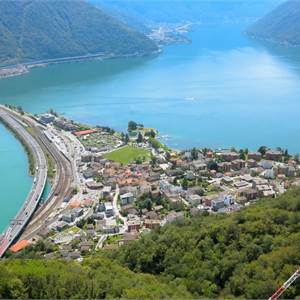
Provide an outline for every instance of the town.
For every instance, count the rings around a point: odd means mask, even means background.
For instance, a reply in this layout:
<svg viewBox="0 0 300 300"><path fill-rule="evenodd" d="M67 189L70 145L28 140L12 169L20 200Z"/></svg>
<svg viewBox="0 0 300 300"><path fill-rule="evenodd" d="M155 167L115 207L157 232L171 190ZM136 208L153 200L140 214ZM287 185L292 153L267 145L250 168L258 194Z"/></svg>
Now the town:
<svg viewBox="0 0 300 300"><path fill-rule="evenodd" d="M17 253L25 248L32 247L42 242L47 245L46 257L82 260L87 255L98 249L112 250L122 245L138 239L143 234L172 222L205 214L231 213L253 204L261 199L266 198L270 201L287 190L291 186L300 184L300 168L298 155L293 156L283 149L269 149L263 146L256 152L240 149L215 150L206 148L181 151L174 151L160 142L157 130L145 127L133 121L128 122L128 132L120 133L110 128L98 126L92 127L76 123L52 112L30 117L41 126L46 137L65 157L72 161L74 174L70 194L43 219L43 224L29 234L24 233L19 240L10 249L10 253ZM51 172L55 181L56 168L52 166Z"/></svg>

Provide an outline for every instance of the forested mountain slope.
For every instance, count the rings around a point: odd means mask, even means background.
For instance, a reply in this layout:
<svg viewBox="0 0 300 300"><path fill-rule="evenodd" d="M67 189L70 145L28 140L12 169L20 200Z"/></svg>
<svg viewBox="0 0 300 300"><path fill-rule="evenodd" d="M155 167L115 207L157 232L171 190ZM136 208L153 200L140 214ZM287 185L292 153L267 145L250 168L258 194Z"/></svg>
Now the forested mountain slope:
<svg viewBox="0 0 300 300"><path fill-rule="evenodd" d="M256 22L253 26L248 29L248 34L259 38L281 43L299 46L300 44L300 0L290 0L285 2L263 18Z"/></svg>
<svg viewBox="0 0 300 300"><path fill-rule="evenodd" d="M11 1L0 1L0 65L5 65L38 60L53 59L72 56L79 56L102 53L106 55L110 54L123 55L146 54L158 49L152 41L142 34L135 31L86 2L82 0L54 0L50 1L28 0L19 1L13 0Z"/></svg>
<svg viewBox="0 0 300 300"><path fill-rule="evenodd" d="M132 299L168 299L173 298L186 299L191 297L184 287L165 283L151 275L136 274L103 257L100 258L86 259L83 264L72 262L36 259L34 260L29 259L25 260L17 259L0 262L0 299L6 299L10 298L15 299L90 299L111 298L115 299L119 298Z"/></svg>
<svg viewBox="0 0 300 300"><path fill-rule="evenodd" d="M276 288L291 276L300 265L300 190L293 190L277 199L269 199L256 204L246 210L230 215L201 217L164 227L157 231L147 235L138 241L120 249L114 256L121 263L136 272L149 273L166 277L170 281L187 286L188 290L195 297L205 296L210 298L223 297L245 297L249 299L268 298ZM285 293L285 298L292 298L300 294L300 280Z"/></svg>
<svg viewBox="0 0 300 300"><path fill-rule="evenodd" d="M202 297L211 298L232 298L265 299L300 266L300 189L294 189L276 199L266 199L242 211L228 215L206 215L167 225L157 230L142 236L140 240L125 246L113 253L100 253L85 257L82 263L43 259L39 253L25 252L17 258L9 257L0 262L0 298L115 298L152 299L164 298L197 299ZM298 280L286 292L283 298L294 298L300 294L300 281ZM26 257L40 257L35 259L26 259Z"/></svg>

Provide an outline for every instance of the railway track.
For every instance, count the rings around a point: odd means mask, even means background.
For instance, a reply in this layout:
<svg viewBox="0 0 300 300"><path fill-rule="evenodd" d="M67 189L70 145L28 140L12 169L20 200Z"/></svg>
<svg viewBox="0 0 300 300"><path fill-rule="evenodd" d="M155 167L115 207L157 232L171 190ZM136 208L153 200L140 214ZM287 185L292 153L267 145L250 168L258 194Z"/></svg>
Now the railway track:
<svg viewBox="0 0 300 300"><path fill-rule="evenodd" d="M41 144L46 148L47 152L51 154L55 162L56 168L56 179L47 201L41 206L37 210L33 216L31 221L26 228L22 236L23 239L31 239L47 226L45 222L47 218L51 214L59 207L66 197L70 196L72 192L71 186L73 181L73 172L72 165L71 161L52 144L47 138L42 131L35 127L34 130Z"/></svg>

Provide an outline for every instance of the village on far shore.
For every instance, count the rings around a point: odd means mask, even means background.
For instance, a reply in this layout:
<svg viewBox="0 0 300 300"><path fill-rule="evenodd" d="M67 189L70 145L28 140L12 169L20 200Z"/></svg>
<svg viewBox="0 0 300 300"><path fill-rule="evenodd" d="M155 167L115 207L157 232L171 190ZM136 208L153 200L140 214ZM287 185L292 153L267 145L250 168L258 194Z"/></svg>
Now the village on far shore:
<svg viewBox="0 0 300 300"><path fill-rule="evenodd" d="M80 260L99 249L113 250L122 245L132 242L152 230L171 222L179 222L185 218L190 218L205 214L228 214L254 204L261 199L266 198L270 201L294 185L300 185L300 168L298 155L289 155L288 151L280 148L272 149L262 146L255 152L234 149L218 150L204 148L200 149L196 148L184 151L174 151L160 142L158 131L130 120L127 133L121 133L107 127L82 125L61 116L52 110L48 113L33 116L44 127L47 138L53 143L67 156L72 152L72 158L76 172L72 195L66 198L59 208L45 220L46 228L30 241L20 241L11 248L11 255L17 255L20 250L27 251L43 243L47 250L44 255L48 257Z"/></svg>

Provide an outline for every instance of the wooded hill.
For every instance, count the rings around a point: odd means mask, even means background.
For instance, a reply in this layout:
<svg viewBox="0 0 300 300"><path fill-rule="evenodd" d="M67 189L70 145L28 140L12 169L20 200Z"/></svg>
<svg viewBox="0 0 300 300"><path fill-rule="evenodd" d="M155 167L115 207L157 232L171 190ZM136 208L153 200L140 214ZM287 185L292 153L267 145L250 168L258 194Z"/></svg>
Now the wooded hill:
<svg viewBox="0 0 300 300"><path fill-rule="evenodd" d="M127 245L112 253L95 253L85 258L82 263L43 259L40 249L36 252L25 250L25 254L20 253L19 258L10 257L0 262L0 298L40 298L44 299L55 298L123 298L146 299L171 298L242 298L255 299L268 298L276 288L288 279L300 265L300 189L293 189L276 199L263 200L242 211L228 215L204 215L167 225L150 233L143 235L140 240ZM284 298L294 298L300 294L300 281L298 280L284 294Z"/></svg>
<svg viewBox="0 0 300 300"><path fill-rule="evenodd" d="M276 42L283 44L287 44L295 46L300 46L300 1L296 0L290 0L285 2L263 18L259 20L252 26L247 30L248 34L255 37Z"/></svg>
<svg viewBox="0 0 300 300"><path fill-rule="evenodd" d="M50 1L28 0L19 1L13 0L11 1L0 1L0 66L25 62L29 62L39 60L56 59L66 57L81 56L102 53L105 55L115 54L116 55L124 55L147 54L157 50L157 46L149 39L144 35L130 28L109 15L84 1L80 0L71 1L67 0L54 0Z"/></svg>

